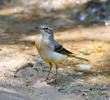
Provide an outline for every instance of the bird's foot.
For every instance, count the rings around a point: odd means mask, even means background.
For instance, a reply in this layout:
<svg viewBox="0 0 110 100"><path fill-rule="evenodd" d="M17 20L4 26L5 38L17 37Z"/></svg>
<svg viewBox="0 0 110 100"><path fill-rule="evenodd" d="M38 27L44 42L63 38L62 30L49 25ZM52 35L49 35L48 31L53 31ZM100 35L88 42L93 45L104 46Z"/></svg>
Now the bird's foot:
<svg viewBox="0 0 110 100"><path fill-rule="evenodd" d="M45 80L41 80L41 84L43 82L47 82L47 83L51 81L51 80L52 79L47 77Z"/></svg>
<svg viewBox="0 0 110 100"><path fill-rule="evenodd" d="M55 79L55 80L47 82L47 84L52 85L58 85L59 84L58 80Z"/></svg>

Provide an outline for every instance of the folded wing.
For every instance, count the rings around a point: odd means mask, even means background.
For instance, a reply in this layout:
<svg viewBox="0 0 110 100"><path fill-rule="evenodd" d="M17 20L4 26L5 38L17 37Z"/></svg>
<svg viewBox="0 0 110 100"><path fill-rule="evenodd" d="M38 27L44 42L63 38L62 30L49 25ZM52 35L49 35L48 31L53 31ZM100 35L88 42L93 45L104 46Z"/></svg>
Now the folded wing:
<svg viewBox="0 0 110 100"><path fill-rule="evenodd" d="M70 56L72 54L74 53L72 53L64 48L64 47L55 41L54 44L54 51L58 53Z"/></svg>

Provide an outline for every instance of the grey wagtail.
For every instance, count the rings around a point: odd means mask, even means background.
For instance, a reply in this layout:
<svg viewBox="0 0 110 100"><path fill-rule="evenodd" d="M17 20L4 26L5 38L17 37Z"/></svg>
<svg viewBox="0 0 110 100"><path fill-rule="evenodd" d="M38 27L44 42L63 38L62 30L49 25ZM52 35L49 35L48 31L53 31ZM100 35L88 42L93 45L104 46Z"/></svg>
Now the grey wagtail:
<svg viewBox="0 0 110 100"><path fill-rule="evenodd" d="M35 28L38 29L41 31L42 35L37 39L36 40L35 42L37 50L38 50L38 52L43 60L48 63L50 64L50 69L47 76L46 80L50 79L49 78L49 75L52 68L52 63L56 65L56 69L55 80L56 82L57 74L58 65L57 67L58 62L59 62L66 59L66 58L73 57L81 60L88 61L87 59L79 57L76 57L74 54L67 50L60 44L54 40L54 33L53 29L49 27L46 25L42 25L38 27Z"/></svg>

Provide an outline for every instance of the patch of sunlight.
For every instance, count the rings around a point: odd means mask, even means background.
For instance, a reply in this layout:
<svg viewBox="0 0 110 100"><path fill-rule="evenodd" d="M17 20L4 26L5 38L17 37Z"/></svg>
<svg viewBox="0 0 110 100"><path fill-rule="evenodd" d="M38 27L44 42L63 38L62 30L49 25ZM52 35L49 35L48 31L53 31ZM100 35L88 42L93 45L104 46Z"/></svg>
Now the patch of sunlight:
<svg viewBox="0 0 110 100"><path fill-rule="evenodd" d="M107 83L109 81L110 77L110 76L108 77L107 75L107 77L103 75L104 76L100 75L96 75L95 77L90 77L87 79L89 83L97 84L102 83Z"/></svg>
<svg viewBox="0 0 110 100"><path fill-rule="evenodd" d="M85 39L85 35L81 33L81 32L76 29L73 30L71 29L66 31L61 32L57 32L57 34L55 36L56 39L61 40L79 40L77 41L81 40L84 40ZM74 36L73 34L74 32ZM68 35L68 33L69 33L69 34ZM62 36L62 34L63 34L63 35Z"/></svg>
<svg viewBox="0 0 110 100"><path fill-rule="evenodd" d="M51 8L57 10L59 10L72 7L76 4L82 4L88 1L86 0L80 0L82 1L78 0L52 0L44 2L46 0L43 0L39 2L39 7L42 8Z"/></svg>
<svg viewBox="0 0 110 100"><path fill-rule="evenodd" d="M35 41L35 40L37 36L35 35L31 35L29 36L25 36L18 40L23 41L28 41L26 40L31 41Z"/></svg>

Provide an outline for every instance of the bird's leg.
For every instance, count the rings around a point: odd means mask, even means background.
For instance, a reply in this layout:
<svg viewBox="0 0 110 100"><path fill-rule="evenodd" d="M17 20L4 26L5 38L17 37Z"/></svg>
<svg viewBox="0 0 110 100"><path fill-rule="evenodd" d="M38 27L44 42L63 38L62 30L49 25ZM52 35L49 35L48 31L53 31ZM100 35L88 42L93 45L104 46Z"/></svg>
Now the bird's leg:
<svg viewBox="0 0 110 100"><path fill-rule="evenodd" d="M48 74L46 78L46 80L50 80L49 77L52 67L52 63L49 63L50 67Z"/></svg>
<svg viewBox="0 0 110 100"><path fill-rule="evenodd" d="M55 83L57 83L57 79L58 69L57 63L56 65L56 69L55 78Z"/></svg>
<svg viewBox="0 0 110 100"><path fill-rule="evenodd" d="M50 67L48 74L45 80L41 80L41 82L46 82L50 80L49 77L52 67L52 63L49 63Z"/></svg>

